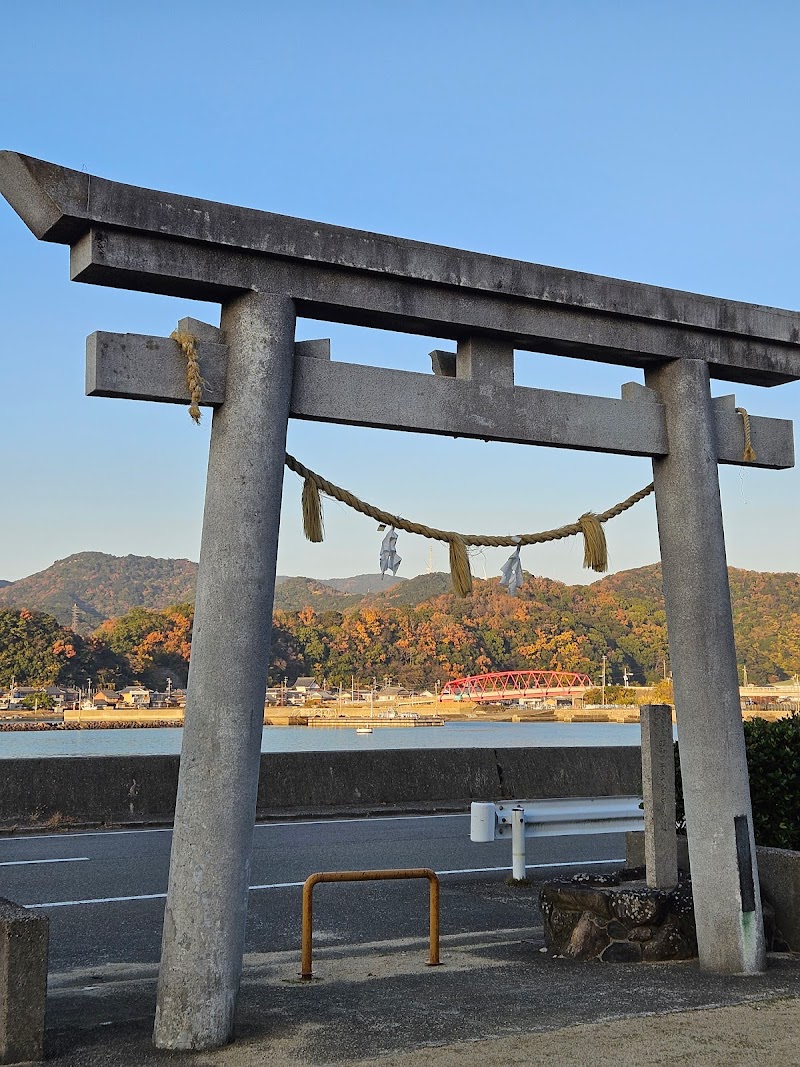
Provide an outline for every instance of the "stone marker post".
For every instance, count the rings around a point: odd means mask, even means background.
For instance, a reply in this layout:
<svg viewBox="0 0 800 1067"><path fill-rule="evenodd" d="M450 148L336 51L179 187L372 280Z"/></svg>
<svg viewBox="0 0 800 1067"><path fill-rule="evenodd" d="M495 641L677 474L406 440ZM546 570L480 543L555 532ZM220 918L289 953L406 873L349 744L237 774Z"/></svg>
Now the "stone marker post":
<svg viewBox="0 0 800 1067"><path fill-rule="evenodd" d="M224 304L221 323L228 351L226 396L213 418L190 667L154 1033L156 1046L172 1049L209 1049L232 1041L235 1005L241 973L267 673L286 436L292 380L295 310L290 298L251 293Z"/></svg>
<svg viewBox="0 0 800 1067"><path fill-rule="evenodd" d="M0 1065L42 1060L43 1055L48 959L49 919L45 915L31 911L9 900L0 898Z"/></svg>
<svg viewBox="0 0 800 1067"><path fill-rule="evenodd" d="M675 812L676 806L675 774L672 723L672 708L668 705L643 705L640 710L642 775L645 831L645 856L647 884L654 888L671 888L677 885L678 877Z"/></svg>
<svg viewBox="0 0 800 1067"><path fill-rule="evenodd" d="M669 454L653 459L653 465L670 654L674 676L676 714L700 962L704 968L722 973L754 973L764 969L766 960L737 669L717 467L717 451L707 363L696 359L678 359L646 371L646 384L656 391L665 409Z"/></svg>

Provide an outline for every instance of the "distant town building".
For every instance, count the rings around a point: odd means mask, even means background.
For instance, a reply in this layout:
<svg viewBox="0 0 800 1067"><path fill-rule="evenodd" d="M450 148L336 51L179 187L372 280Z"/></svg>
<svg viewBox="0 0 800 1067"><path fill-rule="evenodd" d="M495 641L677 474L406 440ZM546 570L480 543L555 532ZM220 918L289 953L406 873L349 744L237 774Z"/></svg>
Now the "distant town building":
<svg viewBox="0 0 800 1067"><path fill-rule="evenodd" d="M150 690L140 685L132 685L119 690L118 695L122 700L125 705L136 706L148 706L150 702Z"/></svg>
<svg viewBox="0 0 800 1067"><path fill-rule="evenodd" d="M120 694L112 690L98 690L92 694L92 700L95 707L116 707L119 701Z"/></svg>
<svg viewBox="0 0 800 1067"><path fill-rule="evenodd" d="M297 692L305 694L319 693L321 688L313 677L299 677L292 688Z"/></svg>

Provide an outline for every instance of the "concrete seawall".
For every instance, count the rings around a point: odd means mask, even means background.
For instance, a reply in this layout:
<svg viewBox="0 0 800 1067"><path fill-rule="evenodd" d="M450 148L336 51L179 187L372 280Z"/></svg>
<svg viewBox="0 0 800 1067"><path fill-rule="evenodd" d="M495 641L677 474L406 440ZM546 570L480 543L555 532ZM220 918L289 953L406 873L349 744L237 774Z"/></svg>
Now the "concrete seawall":
<svg viewBox="0 0 800 1067"><path fill-rule="evenodd" d="M640 750L634 746L585 748L411 750L262 754L257 809L259 817L294 813L332 814L348 810L437 807L466 808L471 800L534 799L538 797L629 794L641 791ZM0 829L121 824L170 823L173 818L179 761L177 756L14 758L0 761Z"/></svg>

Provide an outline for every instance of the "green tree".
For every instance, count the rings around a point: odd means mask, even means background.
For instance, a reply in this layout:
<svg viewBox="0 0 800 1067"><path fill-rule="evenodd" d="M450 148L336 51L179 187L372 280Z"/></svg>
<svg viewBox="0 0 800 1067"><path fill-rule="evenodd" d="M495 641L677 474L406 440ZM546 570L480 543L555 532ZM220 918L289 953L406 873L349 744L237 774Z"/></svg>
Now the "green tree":
<svg viewBox="0 0 800 1067"><path fill-rule="evenodd" d="M19 706L26 709L34 710L50 708L53 701L49 698L44 690L40 690L34 693L28 694L19 702Z"/></svg>
<svg viewBox="0 0 800 1067"><path fill-rule="evenodd" d="M86 641L65 627L60 626L54 617L45 613L25 610L0 609L0 685L9 686L13 678L19 685L85 684L86 679L95 677L98 661L108 657L109 650L101 644Z"/></svg>

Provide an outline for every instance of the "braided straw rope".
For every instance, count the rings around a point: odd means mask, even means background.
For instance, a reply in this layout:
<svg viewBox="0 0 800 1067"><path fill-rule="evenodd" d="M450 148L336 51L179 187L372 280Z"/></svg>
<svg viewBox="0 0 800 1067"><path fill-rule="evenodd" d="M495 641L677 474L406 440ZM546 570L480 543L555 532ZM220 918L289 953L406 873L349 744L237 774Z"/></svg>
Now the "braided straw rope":
<svg viewBox="0 0 800 1067"><path fill-rule="evenodd" d="M752 446L751 439L750 417L746 409L742 407L736 407L736 412L742 416L744 431L744 439L745 445L742 459L746 462L753 462L756 458L756 454Z"/></svg>
<svg viewBox="0 0 800 1067"><path fill-rule="evenodd" d="M455 592L463 597L472 591L472 582L467 547L517 547L550 542L581 533L584 537L584 565L602 573L607 570L607 549L602 524L621 514L653 492L653 482L601 514L586 512L575 522L551 530L512 536L498 536L467 534L435 528L405 519L368 503L309 469L294 457L286 452L284 465L304 479L302 504L306 537L313 542L321 542L323 538L323 520L319 492L324 493L366 516L409 533L449 543L450 567ZM187 363L187 384L191 400L189 414L197 424L202 416L199 408L203 385L196 348L197 340L190 332L177 330L170 335L183 350ZM746 446L745 459L756 457L749 442L749 418L744 409L738 409L744 416Z"/></svg>
<svg viewBox="0 0 800 1067"><path fill-rule="evenodd" d="M592 534L596 535L598 526L621 514L649 495L655 487L652 483L600 514L587 513L573 523L551 530L514 536L497 536L466 534L435 528L403 518L363 501L352 493L334 484L308 468L294 457L286 453L285 464L289 469L317 487L322 492L366 516L409 533L453 544L460 541L467 546L498 547L515 547L544 543L583 533L586 538L587 556L595 569L606 569L606 561L592 553L589 544Z"/></svg>
<svg viewBox="0 0 800 1067"><path fill-rule="evenodd" d="M184 353L187 362L186 377L191 401L189 409L189 414L195 423L199 424L201 420L201 414L199 406L202 396L202 388L204 383L200 373L199 360L197 354L197 337L186 331L176 330L169 336L176 341Z"/></svg>

